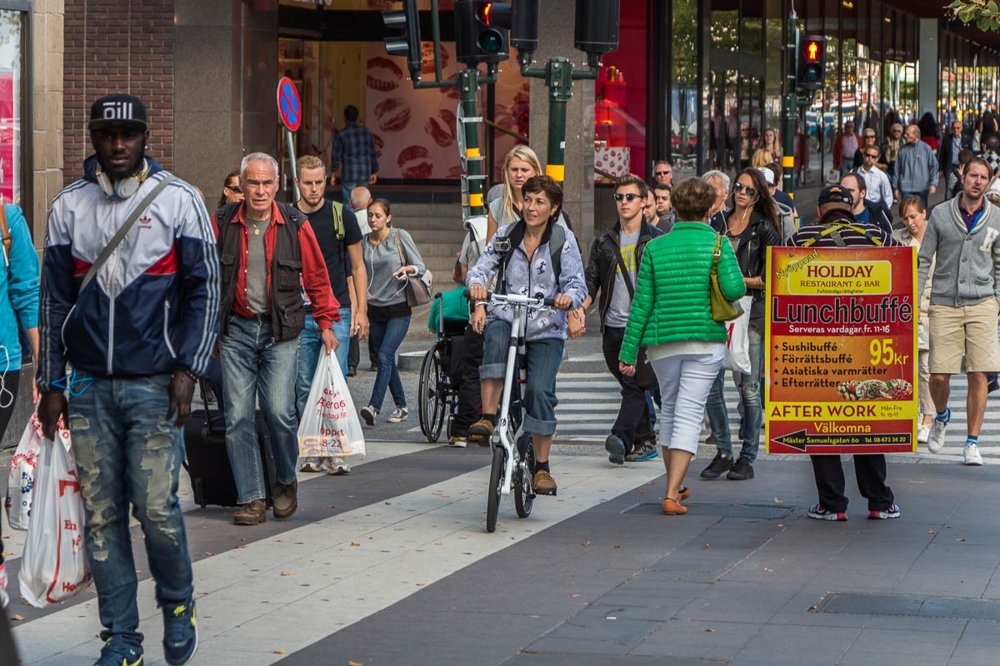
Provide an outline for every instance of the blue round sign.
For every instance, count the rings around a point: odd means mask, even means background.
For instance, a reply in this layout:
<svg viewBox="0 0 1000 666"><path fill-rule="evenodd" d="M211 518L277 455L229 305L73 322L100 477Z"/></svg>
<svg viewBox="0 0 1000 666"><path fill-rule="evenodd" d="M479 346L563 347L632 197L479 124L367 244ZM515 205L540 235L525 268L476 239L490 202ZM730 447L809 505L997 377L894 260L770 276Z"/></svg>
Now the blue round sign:
<svg viewBox="0 0 1000 666"><path fill-rule="evenodd" d="M287 77L283 77L278 81L277 94L277 99L279 116L282 122L289 131L297 131L301 123L302 114L300 98L296 87L293 81Z"/></svg>

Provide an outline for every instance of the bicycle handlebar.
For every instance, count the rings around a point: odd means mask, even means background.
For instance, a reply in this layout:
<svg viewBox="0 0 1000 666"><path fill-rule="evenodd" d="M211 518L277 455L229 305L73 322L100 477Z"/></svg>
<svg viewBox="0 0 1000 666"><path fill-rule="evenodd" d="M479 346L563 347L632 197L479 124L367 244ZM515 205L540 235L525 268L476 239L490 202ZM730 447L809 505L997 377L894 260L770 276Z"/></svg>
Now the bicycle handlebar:
<svg viewBox="0 0 1000 666"><path fill-rule="evenodd" d="M523 305L533 309L541 309L545 307L555 308L555 300L550 298L524 296L519 294L501 294L494 292L488 292L486 301L492 304L503 304L507 303L517 305Z"/></svg>

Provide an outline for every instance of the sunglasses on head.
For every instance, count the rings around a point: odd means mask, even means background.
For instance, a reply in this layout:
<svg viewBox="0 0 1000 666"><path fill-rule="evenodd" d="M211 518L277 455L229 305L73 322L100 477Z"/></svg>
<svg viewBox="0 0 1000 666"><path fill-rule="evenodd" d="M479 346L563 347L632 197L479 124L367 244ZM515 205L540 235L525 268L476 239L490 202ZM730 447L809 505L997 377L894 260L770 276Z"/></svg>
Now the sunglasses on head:
<svg viewBox="0 0 1000 666"><path fill-rule="evenodd" d="M747 186L741 183L736 183L733 187L734 194L745 191L747 195L751 197L755 196L757 192L755 188L751 186Z"/></svg>
<svg viewBox="0 0 1000 666"><path fill-rule="evenodd" d="M236 193L241 193L241 188L239 184L235 184L237 185L227 185L226 187L232 191Z"/></svg>
<svg viewBox="0 0 1000 666"><path fill-rule="evenodd" d="M614 193L614 199L619 202L625 200L630 202L638 198L640 198L640 194L630 193Z"/></svg>

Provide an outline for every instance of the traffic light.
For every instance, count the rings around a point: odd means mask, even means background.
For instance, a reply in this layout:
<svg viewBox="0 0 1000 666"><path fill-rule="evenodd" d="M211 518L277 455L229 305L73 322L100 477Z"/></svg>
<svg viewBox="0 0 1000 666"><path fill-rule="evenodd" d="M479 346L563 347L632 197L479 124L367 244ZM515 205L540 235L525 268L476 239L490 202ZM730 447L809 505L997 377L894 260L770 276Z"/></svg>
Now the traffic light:
<svg viewBox="0 0 1000 666"><path fill-rule="evenodd" d="M403 11L382 11L382 17L384 26L389 29L400 29L402 34L398 37L388 37L384 38L385 47L388 54L395 56L404 56L407 60L407 66L413 81L419 81L421 77L422 65L422 54L419 19L418 0L403 0Z"/></svg>
<svg viewBox="0 0 1000 666"><path fill-rule="evenodd" d="M523 64L530 64L538 46L539 0L515 0L512 4L512 11L510 37L510 46L518 50L518 60Z"/></svg>
<svg viewBox="0 0 1000 666"><path fill-rule="evenodd" d="M601 56L605 53L617 50L619 38L619 0L576 0L575 48L588 54L588 66L595 67L599 66Z"/></svg>
<svg viewBox="0 0 1000 666"><path fill-rule="evenodd" d="M806 36L799 41L796 75L797 87L802 90L814 91L823 89L825 82L826 37L821 36Z"/></svg>
<svg viewBox="0 0 1000 666"><path fill-rule="evenodd" d="M455 36L457 60L468 65L475 65L481 63L497 64L509 59L508 32L511 26L512 8L510 2L497 2L490 0L456 0L454 12L455 20Z"/></svg>

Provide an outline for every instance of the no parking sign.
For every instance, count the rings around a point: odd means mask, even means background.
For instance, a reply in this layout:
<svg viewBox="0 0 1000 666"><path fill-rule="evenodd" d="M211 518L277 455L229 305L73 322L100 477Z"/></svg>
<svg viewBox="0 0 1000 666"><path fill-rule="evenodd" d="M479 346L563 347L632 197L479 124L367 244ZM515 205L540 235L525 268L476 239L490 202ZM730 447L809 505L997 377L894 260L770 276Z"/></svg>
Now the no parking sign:
<svg viewBox="0 0 1000 666"><path fill-rule="evenodd" d="M286 128L293 132L297 131L301 123L302 113L301 102L297 88L292 80L287 77L283 77L278 81L277 94L277 101L279 117Z"/></svg>

